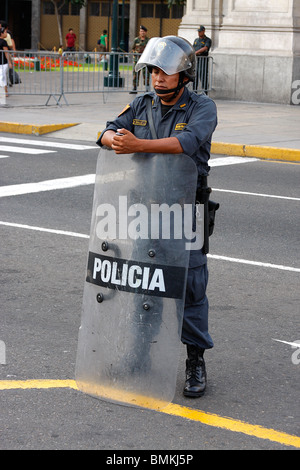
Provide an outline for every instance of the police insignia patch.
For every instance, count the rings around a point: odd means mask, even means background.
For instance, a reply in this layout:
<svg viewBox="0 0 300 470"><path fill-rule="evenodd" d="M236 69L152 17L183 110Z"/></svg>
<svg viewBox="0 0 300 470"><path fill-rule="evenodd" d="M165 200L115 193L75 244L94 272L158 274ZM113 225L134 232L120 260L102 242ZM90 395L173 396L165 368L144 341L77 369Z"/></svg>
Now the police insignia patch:
<svg viewBox="0 0 300 470"><path fill-rule="evenodd" d="M144 120L134 119L133 121L133 125L144 126L146 126L147 122L148 121Z"/></svg>
<svg viewBox="0 0 300 470"><path fill-rule="evenodd" d="M186 123L177 123L175 127L175 130L183 130L183 128L188 124Z"/></svg>

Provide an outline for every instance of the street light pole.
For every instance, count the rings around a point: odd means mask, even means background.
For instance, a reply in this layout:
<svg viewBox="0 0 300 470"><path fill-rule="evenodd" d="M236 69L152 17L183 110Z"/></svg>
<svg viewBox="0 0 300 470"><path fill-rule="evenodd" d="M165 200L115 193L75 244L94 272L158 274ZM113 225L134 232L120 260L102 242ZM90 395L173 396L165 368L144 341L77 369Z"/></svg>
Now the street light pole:
<svg viewBox="0 0 300 470"><path fill-rule="evenodd" d="M119 54L117 54L117 50L118 44L117 46L118 26L118 0L113 0L112 26L112 34L111 51L109 65L109 72L108 76L104 77L104 87L124 87L124 80L119 74Z"/></svg>

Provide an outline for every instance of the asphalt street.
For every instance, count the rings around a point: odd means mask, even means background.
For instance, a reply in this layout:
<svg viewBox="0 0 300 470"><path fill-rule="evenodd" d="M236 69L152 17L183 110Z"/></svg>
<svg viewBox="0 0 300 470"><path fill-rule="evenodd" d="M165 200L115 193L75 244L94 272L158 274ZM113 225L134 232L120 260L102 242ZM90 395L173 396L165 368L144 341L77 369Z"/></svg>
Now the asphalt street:
<svg viewBox="0 0 300 470"><path fill-rule="evenodd" d="M204 397L190 401L182 396L185 362L185 349L181 350L174 405L178 405L177 413L128 407L93 398L70 386L55 387L55 381L74 381L78 331L80 323L94 185L93 181L99 149L92 143L42 136L14 136L2 133L0 137L0 233L1 284L0 377L0 403L1 449L93 449L110 451L181 451L245 449L276 450L299 448L299 392L300 340L299 322L300 278L299 239L300 163L268 161L212 155L210 181L213 190L212 199L220 203L214 235L210 238L209 273L210 330L216 346L205 355L208 371L208 389ZM28 380L45 381L45 388L25 386ZM7 381L16 382L16 387L8 388ZM195 413L185 417L186 408ZM194 462L202 457L195 453Z"/></svg>

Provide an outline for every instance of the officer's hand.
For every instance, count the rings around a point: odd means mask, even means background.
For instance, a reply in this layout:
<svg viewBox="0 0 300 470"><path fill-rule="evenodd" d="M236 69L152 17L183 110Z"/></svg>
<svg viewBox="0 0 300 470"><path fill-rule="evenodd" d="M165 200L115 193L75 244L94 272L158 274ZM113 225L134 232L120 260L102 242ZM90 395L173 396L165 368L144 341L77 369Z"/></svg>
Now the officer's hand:
<svg viewBox="0 0 300 470"><path fill-rule="evenodd" d="M112 140L112 143L111 148L118 154L124 154L133 153L138 151L138 143L139 139L138 139L129 131L123 128L122 129L118 129Z"/></svg>

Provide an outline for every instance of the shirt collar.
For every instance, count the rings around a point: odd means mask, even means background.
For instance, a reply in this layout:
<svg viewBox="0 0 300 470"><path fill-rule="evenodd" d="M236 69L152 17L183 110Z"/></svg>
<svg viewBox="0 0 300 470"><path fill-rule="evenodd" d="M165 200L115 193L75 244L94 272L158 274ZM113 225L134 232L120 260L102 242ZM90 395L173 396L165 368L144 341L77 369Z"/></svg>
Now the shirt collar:
<svg viewBox="0 0 300 470"><path fill-rule="evenodd" d="M179 100L173 105L172 109L181 110L185 110L188 100L188 95L189 95L188 91L185 85L184 90L184 91ZM153 108L156 108L158 105L160 100L158 96L154 93L153 100Z"/></svg>

